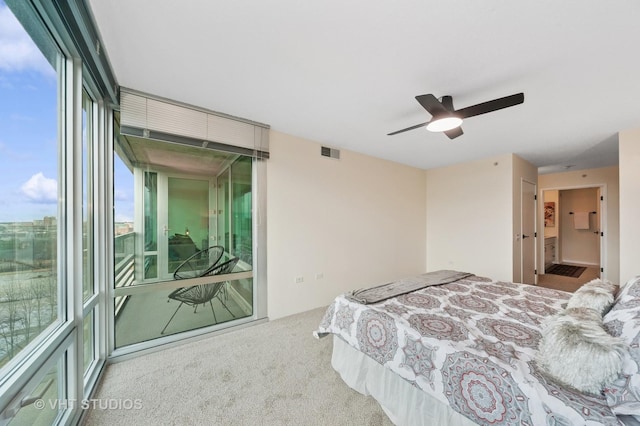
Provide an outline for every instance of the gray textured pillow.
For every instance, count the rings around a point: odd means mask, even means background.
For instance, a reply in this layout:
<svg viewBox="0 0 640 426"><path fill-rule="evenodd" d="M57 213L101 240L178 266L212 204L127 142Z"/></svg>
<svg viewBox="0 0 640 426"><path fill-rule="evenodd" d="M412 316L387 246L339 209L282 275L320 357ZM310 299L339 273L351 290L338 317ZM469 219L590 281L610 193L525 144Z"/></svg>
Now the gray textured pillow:
<svg viewBox="0 0 640 426"><path fill-rule="evenodd" d="M543 324L542 337L539 344L536 362L541 371L551 378L562 384L590 394L600 394L606 385L616 380L621 372L623 359L628 349L626 344L619 338L611 336L603 328L601 315L592 308L571 308L551 317Z"/></svg>
<svg viewBox="0 0 640 426"><path fill-rule="evenodd" d="M634 415L637 421L640 422L640 275L628 281L626 285L622 287L616 299L615 304L603 319L604 328L611 334L622 339L629 346L629 355L623 362L621 377L608 387L605 391L607 402L612 411L619 415Z"/></svg>
<svg viewBox="0 0 640 426"><path fill-rule="evenodd" d="M613 305L615 296L618 290L619 286L607 280L595 279L580 287L571 297L567 304L567 309L584 307L596 310L600 315L604 315Z"/></svg>

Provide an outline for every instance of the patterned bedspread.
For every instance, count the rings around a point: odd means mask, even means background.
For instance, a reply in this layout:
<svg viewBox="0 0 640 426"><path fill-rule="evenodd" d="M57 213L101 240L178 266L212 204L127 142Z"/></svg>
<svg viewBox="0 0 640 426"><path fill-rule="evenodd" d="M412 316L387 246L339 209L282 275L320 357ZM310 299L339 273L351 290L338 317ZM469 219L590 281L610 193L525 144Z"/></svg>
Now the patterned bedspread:
<svg viewBox="0 0 640 426"><path fill-rule="evenodd" d="M476 423L496 425L551 425L620 424L603 397L590 396L561 386L547 379L536 370L534 359L540 333L540 324L546 317L559 311L571 294L535 286L493 281L475 275L453 283L427 288L370 305L362 305L340 296L330 305L315 334L319 337L334 333L349 344Z"/></svg>

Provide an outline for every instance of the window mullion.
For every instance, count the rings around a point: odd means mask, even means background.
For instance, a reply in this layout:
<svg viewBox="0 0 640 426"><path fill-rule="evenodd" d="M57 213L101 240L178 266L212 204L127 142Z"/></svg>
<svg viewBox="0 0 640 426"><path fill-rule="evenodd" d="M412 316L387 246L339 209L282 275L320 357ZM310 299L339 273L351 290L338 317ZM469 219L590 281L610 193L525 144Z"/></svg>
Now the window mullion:
<svg viewBox="0 0 640 426"><path fill-rule="evenodd" d="M101 145L103 146L105 175L104 179L105 185L105 196L102 198L106 204L103 210L106 213L102 216L105 221L105 236L103 241L109 241L105 245L106 248L104 260L105 272L105 290L101 306L104 307L103 321L100 337L102 341L105 359L112 353L115 348L115 323L114 288L113 284L115 279L114 274L113 260L115 255L114 240L114 201L113 197L114 179L114 141L117 129L114 125L114 111L109 107L105 125L105 139Z"/></svg>
<svg viewBox="0 0 640 426"><path fill-rule="evenodd" d="M91 270L86 270L82 273L91 275L91 296L83 295L83 317L85 321L90 314L93 319L91 337L91 342L83 342L84 346L91 345L92 351L92 358L88 370L83 370L84 382L84 398L88 397L97 379L99 373L106 359L106 338L105 316L106 268L106 233L105 229L107 219L104 214L97 214L105 211L105 178L107 168L104 163L105 151L105 142L107 130L105 124L108 115L108 111L103 101L91 101L85 107L91 114L86 123L87 129L91 128L87 142L87 172L83 177L91 188L87 193L88 198L87 209L88 207L87 223L91 222L93 234L87 247L89 251Z"/></svg>
<svg viewBox="0 0 640 426"><path fill-rule="evenodd" d="M110 112L103 101L99 101L97 107L97 130L94 145L95 158L94 163L94 178L96 182L94 186L94 212L104 212L104 214L94 214L95 237L94 242L94 280L96 284L95 289L98 296L99 304L96 318L97 324L95 329L96 333L96 358L101 362L105 360L107 355L106 334L106 313L108 282L108 261L111 257L108 252L111 245L106 243L109 239L108 226L111 220L110 216L106 213L110 211L107 207L107 171L111 170L107 163L108 141L110 130L107 124L110 120Z"/></svg>
<svg viewBox="0 0 640 426"><path fill-rule="evenodd" d="M68 386L67 393L69 399L81 400L83 392L83 335L82 331L83 319L82 252L83 224L82 212L83 206L82 189L82 63L79 59L73 59L68 83L69 109L66 114L70 121L69 128L69 138L66 145L67 151L66 179L67 197L66 203L67 213L67 225L70 232L66 233L68 254L67 269L67 281L66 286L68 294L67 300L69 308L69 314L68 319L74 323L74 344L69 352L69 359L66 372L68 376L66 381Z"/></svg>

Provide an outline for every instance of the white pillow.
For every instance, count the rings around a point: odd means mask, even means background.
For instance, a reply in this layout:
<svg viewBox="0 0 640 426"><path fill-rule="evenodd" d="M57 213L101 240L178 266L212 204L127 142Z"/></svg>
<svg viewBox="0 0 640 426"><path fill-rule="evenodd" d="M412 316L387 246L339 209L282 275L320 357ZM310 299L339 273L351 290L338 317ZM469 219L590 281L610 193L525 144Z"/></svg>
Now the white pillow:
<svg viewBox="0 0 640 426"><path fill-rule="evenodd" d="M618 290L619 286L607 280L595 279L580 287L571 297L567 304L567 309L584 307L596 310L600 315L604 315L613 305L615 296Z"/></svg>
<svg viewBox="0 0 640 426"><path fill-rule="evenodd" d="M590 308L571 308L551 317L543 324L542 337L539 344L536 362L541 371L551 378L562 384L576 389L582 392L600 395L606 385L616 380L621 372L623 359L628 350L626 344L619 338L613 337L604 330L601 315L596 311Z"/></svg>

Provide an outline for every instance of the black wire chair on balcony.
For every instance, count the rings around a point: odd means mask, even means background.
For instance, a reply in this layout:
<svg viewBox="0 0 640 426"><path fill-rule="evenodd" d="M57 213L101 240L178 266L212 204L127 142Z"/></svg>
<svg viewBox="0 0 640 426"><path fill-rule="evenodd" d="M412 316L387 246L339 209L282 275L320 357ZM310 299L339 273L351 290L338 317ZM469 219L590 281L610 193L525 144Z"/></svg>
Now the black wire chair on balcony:
<svg viewBox="0 0 640 426"><path fill-rule="evenodd" d="M227 281L222 281L210 284L204 284L180 288L169 294L169 300L175 300L181 302L161 332L162 335L183 304L194 307L194 313L197 313L197 305L209 303L212 311L215 323L217 324L217 318L213 307L212 300L216 297L233 318L237 318L224 302L220 296L220 292L226 285ZM232 272L240 258L233 258L222 263L213 266L207 269L199 277L229 274Z"/></svg>
<svg viewBox="0 0 640 426"><path fill-rule="evenodd" d="M196 252L183 261L174 271L174 280L199 277L209 275L211 270L216 267L216 266L224 254L224 247L217 245Z"/></svg>

